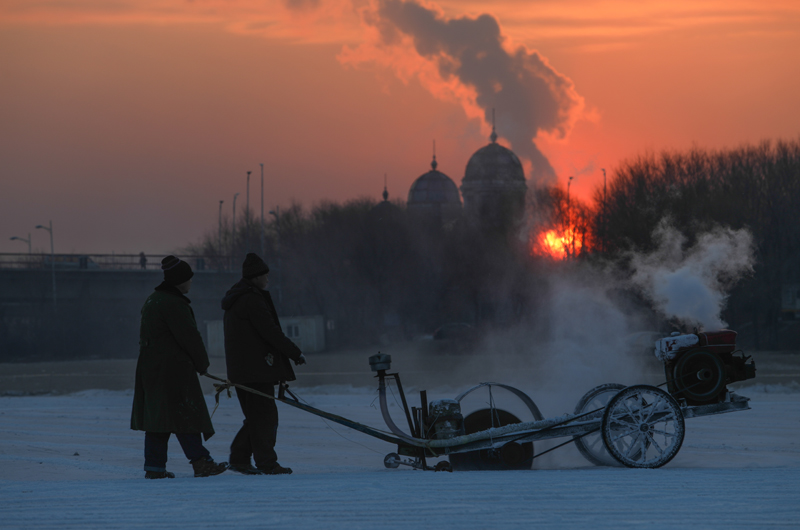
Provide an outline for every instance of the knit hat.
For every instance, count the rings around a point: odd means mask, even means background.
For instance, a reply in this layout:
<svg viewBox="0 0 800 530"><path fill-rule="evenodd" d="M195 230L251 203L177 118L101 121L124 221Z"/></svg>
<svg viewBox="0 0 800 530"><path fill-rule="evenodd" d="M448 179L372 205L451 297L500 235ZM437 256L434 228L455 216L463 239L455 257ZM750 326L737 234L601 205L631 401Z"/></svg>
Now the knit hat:
<svg viewBox="0 0 800 530"><path fill-rule="evenodd" d="M254 253L248 253L242 265L242 276L246 279L251 279L262 275L269 272L269 268L265 262L260 257Z"/></svg>
<svg viewBox="0 0 800 530"><path fill-rule="evenodd" d="M174 286L179 285L187 281L193 277L193 272L190 265L185 261L181 260L173 255L169 255L162 260L162 266L161 267L164 272L164 279L166 283Z"/></svg>

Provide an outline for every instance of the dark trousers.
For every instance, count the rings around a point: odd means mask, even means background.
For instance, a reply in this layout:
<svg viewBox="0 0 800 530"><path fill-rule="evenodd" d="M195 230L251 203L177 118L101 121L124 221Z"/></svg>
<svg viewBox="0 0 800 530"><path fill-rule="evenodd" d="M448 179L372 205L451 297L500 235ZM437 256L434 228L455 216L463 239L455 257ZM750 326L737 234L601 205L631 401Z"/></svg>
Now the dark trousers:
<svg viewBox="0 0 800 530"><path fill-rule="evenodd" d="M165 471L168 458L168 443L171 433L166 433L146 432L145 437L145 460L144 471ZM202 458L209 456L209 452L202 444L201 434L194 434L176 433L175 435L179 442L186 456L190 462L194 462Z"/></svg>
<svg viewBox="0 0 800 530"><path fill-rule="evenodd" d="M274 449L275 445L278 425L278 410L274 400L237 388L236 393L243 413L245 417L243 425L232 442L230 452L230 462L232 466L245 467L250 465L251 454L257 468L270 469L277 463L277 455ZM245 386L266 394L274 396L275 389L274 385L263 383L246 383Z"/></svg>

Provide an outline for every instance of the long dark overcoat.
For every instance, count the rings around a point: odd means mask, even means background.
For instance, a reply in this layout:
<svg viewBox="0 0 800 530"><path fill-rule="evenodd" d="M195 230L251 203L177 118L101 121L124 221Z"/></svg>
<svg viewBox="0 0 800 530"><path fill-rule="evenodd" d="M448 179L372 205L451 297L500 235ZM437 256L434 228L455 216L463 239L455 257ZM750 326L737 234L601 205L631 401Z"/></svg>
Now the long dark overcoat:
<svg viewBox="0 0 800 530"><path fill-rule="evenodd" d="M135 389L131 422L131 429L153 432L186 433L202 433L207 440L214 432L197 374L206 372L209 366L209 360L188 299L175 287L162 283L146 301L141 311L140 350L136 371Z"/></svg>
<svg viewBox="0 0 800 530"><path fill-rule="evenodd" d="M283 381L294 381L295 377L291 362L299 360L302 352L282 331L275 307L268 291L261 290L248 280L242 279L227 292L221 303L224 314L224 330L227 373L229 381L242 384L257 382L273 384Z"/></svg>

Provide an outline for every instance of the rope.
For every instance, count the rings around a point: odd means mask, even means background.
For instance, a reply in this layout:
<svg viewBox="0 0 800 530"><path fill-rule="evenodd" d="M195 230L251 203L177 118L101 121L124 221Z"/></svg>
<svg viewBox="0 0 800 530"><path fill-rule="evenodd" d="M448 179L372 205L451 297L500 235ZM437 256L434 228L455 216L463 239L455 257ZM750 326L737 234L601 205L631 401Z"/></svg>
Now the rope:
<svg viewBox="0 0 800 530"><path fill-rule="evenodd" d="M222 385L215 383L214 386L218 390L215 394L215 406L210 416L211 419L219 406L219 395L223 390L227 390L227 393L229 400L232 396L230 389L230 386Z"/></svg>
<svg viewBox="0 0 800 530"><path fill-rule="evenodd" d="M402 409L402 406L395 395L394 395L393 391L388 383L389 381L387 380L386 388L388 389L392 396L395 402L396 406L398 406L398 408Z"/></svg>
<svg viewBox="0 0 800 530"><path fill-rule="evenodd" d="M326 426L343 439L347 441L362 447L377 454L383 454L376 450L365 445L350 439L346 437L339 432L324 418L320 417L320 418L326 425ZM301 401L305 403L310 406L310 403L303 398L296 396L287 390L296 400Z"/></svg>

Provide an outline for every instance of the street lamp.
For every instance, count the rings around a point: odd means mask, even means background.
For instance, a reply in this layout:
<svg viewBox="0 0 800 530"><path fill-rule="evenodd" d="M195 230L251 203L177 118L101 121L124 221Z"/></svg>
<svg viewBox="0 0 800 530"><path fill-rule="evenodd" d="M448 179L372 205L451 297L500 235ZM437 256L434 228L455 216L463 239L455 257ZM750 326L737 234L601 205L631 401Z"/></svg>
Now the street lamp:
<svg viewBox="0 0 800 530"><path fill-rule="evenodd" d="M49 221L49 226L36 225L35 229L44 229L48 231L50 235L51 251L51 268L52 284L53 304L55 310L57 303L56 286L55 271L54 248L53 237L52 220Z"/></svg>
<svg viewBox="0 0 800 530"><path fill-rule="evenodd" d="M222 245L222 218L221 220L222 212L222 206L224 201L220 199L219 203L219 207L218 230L218 245L219 263L219 267L221 271L222 265L223 248Z"/></svg>
<svg viewBox="0 0 800 530"><path fill-rule="evenodd" d="M27 239L15 236L10 238L10 240L17 240L21 241L26 242L28 243L29 251L29 256L31 253L31 237L30 232Z"/></svg>
<svg viewBox="0 0 800 530"><path fill-rule="evenodd" d="M282 300L281 277L282 273L281 260L281 233L279 213L279 207L276 207L276 211L270 210L269 214L275 217L276 229L277 235L278 235L276 248L277 252L277 279L278 301L280 304Z"/></svg>
<svg viewBox="0 0 800 530"><path fill-rule="evenodd" d="M570 193L570 189L571 183L574 177L570 176L568 181L567 198L567 220L568 226L569 244L570 248L567 249L567 255L571 257L570 249L574 254L574 232L572 232L571 219L571 210Z"/></svg>
<svg viewBox="0 0 800 530"><path fill-rule="evenodd" d="M604 182L603 191L603 197L602 220L602 247L601 251L603 255L605 255L606 247L606 172L605 168L601 168L603 175Z"/></svg>
<svg viewBox="0 0 800 530"><path fill-rule="evenodd" d="M260 237L261 257L263 258L265 253L264 242L264 164L260 162L261 172L261 222Z"/></svg>
<svg viewBox="0 0 800 530"><path fill-rule="evenodd" d="M246 253L249 253L250 231L250 221L249 198L249 188L251 171L247 171L246 201L246 213L245 211L246 219L246 238L245 247Z"/></svg>
<svg viewBox="0 0 800 530"><path fill-rule="evenodd" d="M568 180L567 200L567 206L569 210L570 200L570 191L571 183L574 178L573 176L570 176Z"/></svg>
<svg viewBox="0 0 800 530"><path fill-rule="evenodd" d="M236 199L240 193L235 193L233 199L232 211L233 211L232 228L232 232L231 251L230 253L232 257L234 253L236 234L236 224L235 220L236 212Z"/></svg>

